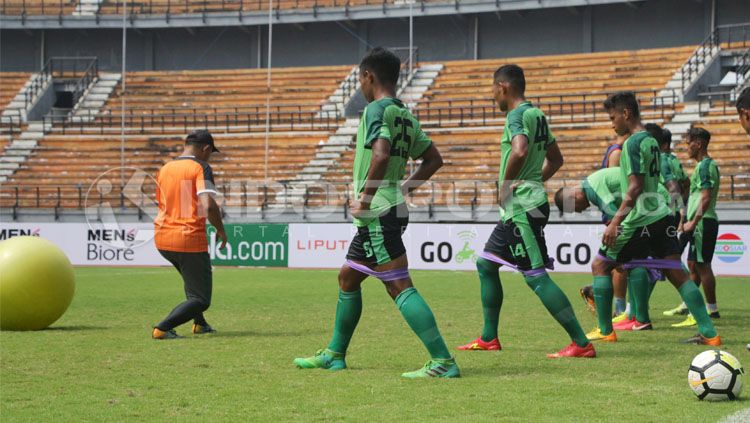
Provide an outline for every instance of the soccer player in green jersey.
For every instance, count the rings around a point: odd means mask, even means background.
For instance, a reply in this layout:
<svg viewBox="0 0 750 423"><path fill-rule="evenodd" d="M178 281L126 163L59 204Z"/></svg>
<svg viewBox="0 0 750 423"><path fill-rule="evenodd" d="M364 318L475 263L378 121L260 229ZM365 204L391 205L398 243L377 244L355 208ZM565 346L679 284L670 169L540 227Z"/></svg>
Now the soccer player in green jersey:
<svg viewBox="0 0 750 423"><path fill-rule="evenodd" d="M749 136L750 134L750 87L746 87L740 94L737 99L736 103L736 107L738 114L739 122L741 126Z"/></svg>
<svg viewBox="0 0 750 423"><path fill-rule="evenodd" d="M651 123L645 125L646 131L656 140L660 148L659 183L667 189L670 195L668 204L672 213L675 217L677 222L681 222L684 217L685 203L688 181L681 164L679 160L675 155L671 153L671 131L662 128L658 125Z"/></svg>
<svg viewBox="0 0 750 423"><path fill-rule="evenodd" d="M613 219L621 204L622 196L620 181L620 169L615 167L598 170L585 178L578 187L560 188L555 194L555 202L559 210L564 213L580 213L593 206L601 211L607 224ZM626 318L618 322L613 320L613 328L617 330L638 331L653 329L649 314L648 299L659 277L643 267L637 267L629 270L623 270L630 299ZM669 192L660 184L656 190L666 203L669 199Z"/></svg>
<svg viewBox="0 0 750 423"><path fill-rule="evenodd" d="M443 164L440 154L430 139L421 129L419 123L399 99L395 98L401 62L393 53L381 48L375 48L361 61L359 78L362 92L368 103L362 115L357 136L353 178L356 200L351 203L351 212L357 233L351 243L346 262L341 268L338 279L340 289L332 338L328 346L311 357L294 359L294 365L304 369L317 368L339 370L346 368L345 355L362 311L361 284L369 275L381 280L407 323L424 344L431 358L421 369L401 375L406 378L459 377L460 372L439 331L432 311L413 285L409 276L406 250L401 237L408 223L408 210L404 201L404 191L410 192L432 176ZM417 170L401 185L408 158L423 160Z"/></svg>
<svg viewBox="0 0 750 423"><path fill-rule="evenodd" d="M702 284L709 314L713 318L720 318L716 300L715 277L711 265L718 234L719 223L715 208L717 198L720 186L720 174L717 164L708 154L707 150L711 136L709 132L702 128L692 127L687 134L688 150L689 157L697 163L690 179L690 191L686 219L680 230L685 238L690 243L688 255L688 265L692 279L700 286ZM688 315L686 320L672 326L679 327L693 326L697 323L692 315Z"/></svg>
<svg viewBox="0 0 750 423"><path fill-rule="evenodd" d="M543 182L551 178L562 165L563 158L544 114L525 99L525 77L522 69L516 65L504 65L494 73L493 87L494 97L501 110L507 113L500 146L501 158L499 173L499 188L500 220L486 244L480 259L476 263L480 281L481 299L484 317L484 326L481 336L458 348L462 350L501 350L498 338L499 315L503 299L503 292L499 274L499 265L505 265L515 268L522 273L527 284L540 299L550 313L566 331L572 340L571 344L547 357L596 357L594 347L586 338L567 297L547 274L546 266L550 264L543 231L549 217L549 205Z"/></svg>
<svg viewBox="0 0 750 423"><path fill-rule="evenodd" d="M716 346L721 344L721 340L705 308L705 304L698 288L680 264L680 251L675 223L665 202L658 193L660 167L660 152L657 141L646 132L641 122L638 103L633 92L621 92L609 96L604 105L617 135L628 135L620 160L620 180L622 199L620 207L604 232L600 249L592 264L594 293L599 327L587 335L588 339L615 342L617 338L610 319L613 299L611 270L617 266L631 265L650 256L656 259L666 259L659 263L652 261L654 266L662 267L666 276L678 291L698 323L700 333L685 342Z"/></svg>

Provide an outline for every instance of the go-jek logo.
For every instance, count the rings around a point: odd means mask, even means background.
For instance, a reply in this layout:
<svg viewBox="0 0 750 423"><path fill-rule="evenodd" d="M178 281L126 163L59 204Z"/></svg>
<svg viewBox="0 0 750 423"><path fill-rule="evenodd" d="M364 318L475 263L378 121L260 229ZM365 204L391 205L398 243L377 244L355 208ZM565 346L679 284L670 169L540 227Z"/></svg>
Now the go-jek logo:
<svg viewBox="0 0 750 423"><path fill-rule="evenodd" d="M477 235L474 231L462 231L458 233L458 237L463 243L462 249L456 254L455 260L457 263L461 263L466 260L470 260L475 263L478 259L478 256L475 251L475 250L471 248L470 243Z"/></svg>
<svg viewBox="0 0 750 423"><path fill-rule="evenodd" d="M715 250L715 253L721 262L729 263L733 263L739 260L747 249L747 247L738 235L731 233L726 233L720 235L717 239Z"/></svg>

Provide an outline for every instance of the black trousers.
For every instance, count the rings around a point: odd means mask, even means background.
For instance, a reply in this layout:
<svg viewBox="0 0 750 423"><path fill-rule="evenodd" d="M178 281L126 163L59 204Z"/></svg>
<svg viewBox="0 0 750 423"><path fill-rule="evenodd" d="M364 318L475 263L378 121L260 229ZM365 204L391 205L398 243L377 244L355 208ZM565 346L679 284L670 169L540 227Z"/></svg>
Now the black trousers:
<svg viewBox="0 0 750 423"><path fill-rule="evenodd" d="M159 250L160 254L176 268L183 278L186 301L180 304L160 323L156 327L166 332L193 319L196 324L205 325L206 323L202 313L210 307L212 292L212 269L209 254L205 252L179 252Z"/></svg>

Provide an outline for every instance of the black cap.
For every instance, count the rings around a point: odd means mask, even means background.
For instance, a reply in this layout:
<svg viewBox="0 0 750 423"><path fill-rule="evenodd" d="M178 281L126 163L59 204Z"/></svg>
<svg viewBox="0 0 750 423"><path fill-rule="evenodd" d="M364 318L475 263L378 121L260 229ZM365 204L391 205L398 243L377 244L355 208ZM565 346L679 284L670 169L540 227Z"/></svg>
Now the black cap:
<svg viewBox="0 0 750 423"><path fill-rule="evenodd" d="M195 130L188 134L185 141L186 143L197 144L210 145L212 148L212 152L220 153L220 152L216 147L214 143L214 139L208 130Z"/></svg>

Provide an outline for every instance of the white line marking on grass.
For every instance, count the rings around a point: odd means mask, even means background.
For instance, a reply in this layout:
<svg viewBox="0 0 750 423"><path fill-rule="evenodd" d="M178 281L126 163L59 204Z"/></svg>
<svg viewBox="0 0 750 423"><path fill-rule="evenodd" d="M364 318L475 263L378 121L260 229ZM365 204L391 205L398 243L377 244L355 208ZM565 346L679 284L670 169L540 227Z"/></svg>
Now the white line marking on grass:
<svg viewBox="0 0 750 423"><path fill-rule="evenodd" d="M726 416L719 421L719 423L741 423L750 421L750 407L739 411L731 415Z"/></svg>

